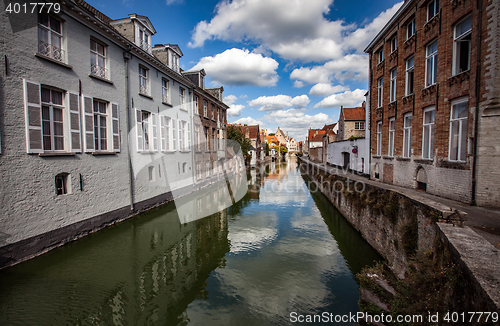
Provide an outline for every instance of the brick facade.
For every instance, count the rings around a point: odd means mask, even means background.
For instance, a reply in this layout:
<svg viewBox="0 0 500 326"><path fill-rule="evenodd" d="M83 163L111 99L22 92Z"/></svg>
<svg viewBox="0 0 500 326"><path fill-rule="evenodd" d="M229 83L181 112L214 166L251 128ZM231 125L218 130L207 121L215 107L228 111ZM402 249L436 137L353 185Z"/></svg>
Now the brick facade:
<svg viewBox="0 0 500 326"><path fill-rule="evenodd" d="M471 204L477 196L479 203L486 204L483 197L495 198L496 206L500 205L498 187L492 192L493 181L498 186L499 174L492 170L491 164L498 165L499 149L498 145L499 125L498 115L494 113L497 118L481 118L476 122L477 94L490 94L490 112L498 112L498 86L490 82L488 72L498 80L498 0L488 1L462 1L440 2L436 15L428 20L428 11L432 1L405 1L397 13L365 50L370 56L370 111L372 178L378 170L378 179L385 182L412 188L422 187L432 193ZM452 107L462 101L468 109L461 131L463 136L454 138L464 141L458 141L463 156L458 158L450 152L452 135L450 130ZM433 151L424 153L424 129L424 111L433 109L435 114ZM460 46L454 39L455 28L471 18L471 27L468 35L469 49L461 52L454 50ZM437 42L436 82L427 82L428 74L432 69L427 57L435 41ZM411 124L410 149L404 152L404 117L412 115ZM413 92L408 91L407 70L412 57L414 63ZM394 153L390 156L389 145L389 123L394 118ZM456 58L459 52L465 59L469 52L468 69L459 70L464 64ZM418 170L424 170L427 177L424 187L417 179ZM474 190L474 166L477 162L478 180ZM377 155L377 141L381 134L381 155ZM379 80L383 80L382 99L378 98L380 93ZM382 132L377 137L377 125L382 122ZM408 33L413 20L415 34ZM479 140L479 147L475 154L476 140ZM495 176L490 183L486 175ZM396 71L396 80L392 81L393 71ZM476 136L476 123L480 132ZM476 153L480 158L474 162ZM479 112L488 111L480 107Z"/></svg>

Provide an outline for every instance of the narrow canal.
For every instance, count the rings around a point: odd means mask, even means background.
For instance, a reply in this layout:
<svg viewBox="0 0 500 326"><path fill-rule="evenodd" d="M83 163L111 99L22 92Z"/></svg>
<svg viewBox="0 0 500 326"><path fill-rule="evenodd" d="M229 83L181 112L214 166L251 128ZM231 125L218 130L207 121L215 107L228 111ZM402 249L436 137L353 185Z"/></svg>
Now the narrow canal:
<svg viewBox="0 0 500 326"><path fill-rule="evenodd" d="M181 224L173 203L141 215L31 260L0 272L0 325L269 325L291 325L290 314L353 313L358 311L359 290L354 276L363 267L380 258L321 193L309 192L294 160L284 163L273 163L260 171L253 170L248 174L249 190L243 199L229 208L205 218Z"/></svg>

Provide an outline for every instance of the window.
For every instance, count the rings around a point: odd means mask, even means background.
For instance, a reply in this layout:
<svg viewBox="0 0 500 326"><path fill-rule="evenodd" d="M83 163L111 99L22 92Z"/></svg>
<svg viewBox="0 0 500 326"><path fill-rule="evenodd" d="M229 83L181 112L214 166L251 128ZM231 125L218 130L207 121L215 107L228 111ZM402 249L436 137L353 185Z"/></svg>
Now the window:
<svg viewBox="0 0 500 326"><path fill-rule="evenodd" d="M194 128L194 138L195 150L198 151L200 150L200 145L199 147L200 139L200 126L196 125Z"/></svg>
<svg viewBox="0 0 500 326"><path fill-rule="evenodd" d="M209 177L210 173L210 163L208 162L206 162L205 170L206 174L206 177Z"/></svg>
<svg viewBox="0 0 500 326"><path fill-rule="evenodd" d="M203 100L203 115L204 117L208 117L207 106L207 101L205 100Z"/></svg>
<svg viewBox="0 0 500 326"><path fill-rule="evenodd" d="M377 85L378 91L378 107L382 107L383 103L383 77L382 77L378 79L378 87Z"/></svg>
<svg viewBox="0 0 500 326"><path fill-rule="evenodd" d="M139 28L139 46L144 50L149 53L151 53L150 37L148 33L141 28Z"/></svg>
<svg viewBox="0 0 500 326"><path fill-rule="evenodd" d="M107 103L97 100L93 100L94 124L94 147L96 151L107 151Z"/></svg>
<svg viewBox="0 0 500 326"><path fill-rule="evenodd" d="M213 103L211 105L211 119L214 120L215 118L215 107Z"/></svg>
<svg viewBox="0 0 500 326"><path fill-rule="evenodd" d="M381 156L382 140L382 122L378 122L377 125L377 129L376 133L377 141L376 150L377 150L376 154L377 156Z"/></svg>
<svg viewBox="0 0 500 326"><path fill-rule="evenodd" d="M199 114L199 99L197 95L194 95L194 106L195 110L194 112L195 114Z"/></svg>
<svg viewBox="0 0 500 326"><path fill-rule="evenodd" d="M391 53L392 53L397 50L397 36L393 37L395 38L392 38L390 42L391 46Z"/></svg>
<svg viewBox="0 0 500 326"><path fill-rule="evenodd" d="M172 139L171 134L171 118L166 116L161 116L160 119L160 124L161 150L164 151L170 151L172 147L171 140Z"/></svg>
<svg viewBox="0 0 500 326"><path fill-rule="evenodd" d="M410 57L406 62L406 80L405 95L408 96L414 93L414 57Z"/></svg>
<svg viewBox="0 0 500 326"><path fill-rule="evenodd" d="M187 149L186 136L186 121L178 120L179 122L179 131L178 129L179 135L179 150L185 150Z"/></svg>
<svg viewBox="0 0 500 326"><path fill-rule="evenodd" d="M392 102L396 101L396 90L397 84L396 80L397 74L397 69L393 69L390 74L391 74L390 89L390 102Z"/></svg>
<svg viewBox="0 0 500 326"><path fill-rule="evenodd" d="M465 97L465 99L460 99L452 102L451 112L450 127L450 150L449 159L453 161L459 161L466 162L467 129L468 109L468 101Z"/></svg>
<svg viewBox="0 0 500 326"><path fill-rule="evenodd" d="M148 152L153 151L158 151L157 126L157 114L142 110L136 110L136 121L137 143L137 147L139 152L144 151Z"/></svg>
<svg viewBox="0 0 500 326"><path fill-rule="evenodd" d="M69 175L68 173L61 173L55 176L55 185L56 195L61 195L71 193L68 191L70 188L70 183L69 185L70 180Z"/></svg>
<svg viewBox="0 0 500 326"><path fill-rule="evenodd" d="M62 47L63 43L63 38L62 23L58 20L51 16L45 13L40 13L38 16L38 53L45 56L55 60L63 62L65 60L65 56L64 51Z"/></svg>
<svg viewBox="0 0 500 326"><path fill-rule="evenodd" d="M388 156L393 157L394 155L394 145L395 127L395 118L391 118L389 121L389 137L388 152Z"/></svg>
<svg viewBox="0 0 500 326"><path fill-rule="evenodd" d="M209 149L209 128L207 127L206 126L204 131L205 135L205 151L208 151Z"/></svg>
<svg viewBox="0 0 500 326"><path fill-rule="evenodd" d="M169 103L169 81L165 79L162 79L162 102L167 103Z"/></svg>
<svg viewBox="0 0 500 326"><path fill-rule="evenodd" d="M412 115L411 113L404 115L404 123L403 144L403 157L408 158L411 156L411 135L412 119Z"/></svg>
<svg viewBox="0 0 500 326"><path fill-rule="evenodd" d="M149 95L149 86L148 88L149 80L149 69L146 68L142 66L139 66L139 82L140 88L139 92L142 94L147 95Z"/></svg>
<svg viewBox="0 0 500 326"><path fill-rule="evenodd" d="M437 40L427 46L426 51L426 87L430 86L435 84L437 79L437 47L438 43Z"/></svg>
<svg viewBox="0 0 500 326"><path fill-rule="evenodd" d="M43 146L43 151L64 151L64 131L63 116L64 112L63 99L63 93L60 91L53 90L43 87L41 88L42 122Z"/></svg>
<svg viewBox="0 0 500 326"><path fill-rule="evenodd" d="M355 122L355 130L365 130L365 122Z"/></svg>
<svg viewBox="0 0 500 326"><path fill-rule="evenodd" d="M197 180L200 180L202 178L201 163L196 163L196 174Z"/></svg>
<svg viewBox="0 0 500 326"><path fill-rule="evenodd" d="M469 70L470 66L471 40L471 34L472 16L469 16L455 26L454 31L454 45L453 58L454 56L453 65L453 73L456 74Z"/></svg>
<svg viewBox="0 0 500 326"><path fill-rule="evenodd" d="M435 111L434 107L424 110L423 121L423 135L422 142L423 140L422 149L422 159L432 159L434 150L433 146L434 140L434 131Z"/></svg>
<svg viewBox="0 0 500 326"><path fill-rule="evenodd" d="M171 67L174 71L179 72L179 57L177 55L173 54L172 55L172 67Z"/></svg>
<svg viewBox="0 0 500 326"><path fill-rule="evenodd" d="M213 129L212 130L212 151L215 151L217 146L216 141L216 136L215 131L217 130Z"/></svg>
<svg viewBox="0 0 500 326"><path fill-rule="evenodd" d="M183 88L179 88L179 98L180 108L184 110L186 109L185 106L185 90Z"/></svg>
<svg viewBox="0 0 500 326"><path fill-rule="evenodd" d="M150 166L148 167L149 177L149 181L155 181L155 179L154 166Z"/></svg>
<svg viewBox="0 0 500 326"><path fill-rule="evenodd" d="M106 63L106 51L108 50L105 48L107 47L96 41L91 39L90 42L91 69L91 74L103 78L108 78L107 74Z"/></svg>
<svg viewBox="0 0 500 326"><path fill-rule="evenodd" d="M411 20L407 25L407 40L411 38L415 33L415 20Z"/></svg>
<svg viewBox="0 0 500 326"><path fill-rule="evenodd" d="M378 58L378 63L380 63L384 61L383 51L383 47L381 50L377 52Z"/></svg>
<svg viewBox="0 0 500 326"><path fill-rule="evenodd" d="M437 0L432 0L427 6L427 21L431 20L432 18L438 14L439 10L439 1Z"/></svg>

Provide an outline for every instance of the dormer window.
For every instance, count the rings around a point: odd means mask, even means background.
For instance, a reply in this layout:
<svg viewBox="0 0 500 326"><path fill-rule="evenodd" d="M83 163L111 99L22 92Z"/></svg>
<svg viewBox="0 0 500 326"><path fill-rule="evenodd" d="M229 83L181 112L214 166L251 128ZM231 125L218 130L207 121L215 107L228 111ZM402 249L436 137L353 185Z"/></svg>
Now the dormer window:
<svg viewBox="0 0 500 326"><path fill-rule="evenodd" d="M204 76L200 74L200 87L203 88L204 88Z"/></svg>
<svg viewBox="0 0 500 326"><path fill-rule="evenodd" d="M139 40L139 46L144 50L149 53L151 53L151 47L150 40L151 40L150 36L147 32L140 28L139 29L139 36L138 34Z"/></svg>
<svg viewBox="0 0 500 326"><path fill-rule="evenodd" d="M177 72L179 72L179 57L174 54L172 54L172 69Z"/></svg>

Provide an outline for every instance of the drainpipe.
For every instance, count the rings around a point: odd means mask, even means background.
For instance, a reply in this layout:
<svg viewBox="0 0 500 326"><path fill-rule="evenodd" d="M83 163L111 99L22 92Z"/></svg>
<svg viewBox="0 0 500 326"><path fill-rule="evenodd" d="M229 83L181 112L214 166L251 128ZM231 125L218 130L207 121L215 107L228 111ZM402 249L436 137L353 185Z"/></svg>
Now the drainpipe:
<svg viewBox="0 0 500 326"><path fill-rule="evenodd" d="M128 60L131 60L132 57L130 52L123 52L123 56L125 65L125 95L127 116L126 123L127 136L126 139L126 145L128 158L129 176L129 188L130 208L132 212L134 209L134 193L133 189L134 181L132 166L131 149L130 147L129 136L131 130L130 128L131 114L129 98L129 77ZM129 49L130 51L130 44Z"/></svg>
<svg viewBox="0 0 500 326"><path fill-rule="evenodd" d="M476 108L474 114L474 139L473 158L472 173L471 196L471 206L477 206L476 200L477 176L477 162L478 140L479 116L480 91L481 79L481 45L482 37L481 39L482 23L482 0L477 0L478 14L478 27L477 50L476 83L475 95L476 99Z"/></svg>

